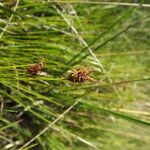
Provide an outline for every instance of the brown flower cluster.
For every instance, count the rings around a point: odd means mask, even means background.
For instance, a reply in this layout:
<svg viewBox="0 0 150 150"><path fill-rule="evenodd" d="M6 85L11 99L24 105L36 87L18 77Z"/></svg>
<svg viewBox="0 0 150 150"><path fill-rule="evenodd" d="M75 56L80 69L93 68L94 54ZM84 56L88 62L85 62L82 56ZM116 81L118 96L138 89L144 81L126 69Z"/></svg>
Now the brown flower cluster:
<svg viewBox="0 0 150 150"><path fill-rule="evenodd" d="M77 69L72 71L68 76L68 80L72 81L73 82L78 82L76 83L85 82L87 81L92 82L96 80L91 77L90 76L90 75L93 70L94 69L89 69L82 67L81 67Z"/></svg>
<svg viewBox="0 0 150 150"><path fill-rule="evenodd" d="M39 63L31 65L28 67L27 68L27 72L32 75L38 75L41 71L43 68L45 64L45 63L42 59Z"/></svg>
<svg viewBox="0 0 150 150"><path fill-rule="evenodd" d="M68 75L67 79L72 82L77 83L85 82L89 81L87 82L92 82L97 81L89 75L92 73L93 69L91 69L83 67L80 67L76 69L71 71L72 72ZM40 62L29 66L28 68L27 66L27 72L32 75L41 75L42 71L41 71L45 65L45 63L42 59Z"/></svg>

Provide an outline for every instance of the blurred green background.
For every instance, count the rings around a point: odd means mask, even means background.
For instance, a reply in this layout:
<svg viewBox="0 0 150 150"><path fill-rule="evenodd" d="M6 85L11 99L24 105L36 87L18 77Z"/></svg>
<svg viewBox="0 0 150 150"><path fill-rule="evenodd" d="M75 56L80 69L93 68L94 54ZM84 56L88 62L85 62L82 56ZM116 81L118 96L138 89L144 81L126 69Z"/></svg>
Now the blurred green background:
<svg viewBox="0 0 150 150"><path fill-rule="evenodd" d="M63 0L59 1L41 0L4 0L0 2L0 111L0 150L19 150L23 149L40 150L91 150L95 149L110 150L150 150L150 87L150 41L150 7L149 0L137 1L108 1L99 1ZM67 80L68 71L72 70L84 65L88 69L93 68L94 72L90 75L98 81L94 82L74 83ZM30 65L37 63L44 58L46 65L43 69L44 75L32 76L26 72L26 68ZM43 129L48 129L44 133ZM105 4L100 2L106 2Z"/></svg>

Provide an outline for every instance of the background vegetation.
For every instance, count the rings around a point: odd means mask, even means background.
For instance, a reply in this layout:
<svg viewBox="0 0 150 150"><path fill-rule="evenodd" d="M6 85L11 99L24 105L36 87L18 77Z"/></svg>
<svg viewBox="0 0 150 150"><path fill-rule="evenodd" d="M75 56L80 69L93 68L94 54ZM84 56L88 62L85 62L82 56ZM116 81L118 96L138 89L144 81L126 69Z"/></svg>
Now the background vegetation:
<svg viewBox="0 0 150 150"><path fill-rule="evenodd" d="M0 9L0 104L0 149L4 150L9 149L14 150L18 149L55 150L82 150L86 149L121 150L150 150L150 98L149 100L150 92L150 53L149 49L150 29L150 13L148 1L140 1L140 6L137 5L133 6L131 2L138 2L136 1L126 1L128 5L124 6L117 1L118 5L110 4L101 4L100 1L66 1L34 0L6 0L1 2ZM66 79L69 70L76 69L79 65L96 70L90 75L98 81L92 83L72 83ZM45 76L31 76L26 71L26 67L32 64L39 62L44 57L46 64L43 70L46 74Z"/></svg>

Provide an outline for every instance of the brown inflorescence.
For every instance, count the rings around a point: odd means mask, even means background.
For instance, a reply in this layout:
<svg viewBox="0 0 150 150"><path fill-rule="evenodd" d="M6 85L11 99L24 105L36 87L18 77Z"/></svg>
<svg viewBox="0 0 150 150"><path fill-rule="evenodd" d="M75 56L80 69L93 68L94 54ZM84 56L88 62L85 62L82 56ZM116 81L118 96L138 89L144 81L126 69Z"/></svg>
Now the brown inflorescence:
<svg viewBox="0 0 150 150"><path fill-rule="evenodd" d="M73 82L77 82L77 83L89 81L92 82L96 80L89 76L90 74L93 70L94 69L89 69L82 67L81 67L77 69L72 71L68 76L68 80L72 81Z"/></svg>
<svg viewBox="0 0 150 150"><path fill-rule="evenodd" d="M27 68L27 72L32 75L38 75L41 71L45 64L43 60L42 59L39 63L31 65L28 67Z"/></svg>

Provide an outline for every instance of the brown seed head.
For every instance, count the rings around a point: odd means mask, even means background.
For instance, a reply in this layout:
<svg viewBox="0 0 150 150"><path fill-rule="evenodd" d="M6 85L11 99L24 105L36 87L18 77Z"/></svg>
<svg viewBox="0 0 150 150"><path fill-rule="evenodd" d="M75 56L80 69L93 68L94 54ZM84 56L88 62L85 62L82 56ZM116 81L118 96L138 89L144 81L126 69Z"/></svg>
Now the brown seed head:
<svg viewBox="0 0 150 150"><path fill-rule="evenodd" d="M90 74L93 70L94 69L89 69L82 67L81 67L77 69L72 71L68 76L68 80L72 81L73 82L79 82L77 83L89 81L92 82L96 80L94 79L89 76Z"/></svg>
<svg viewBox="0 0 150 150"><path fill-rule="evenodd" d="M28 67L27 68L27 72L32 75L38 75L39 71L40 73L43 67L44 67L45 63L42 59L39 63L31 65Z"/></svg>

